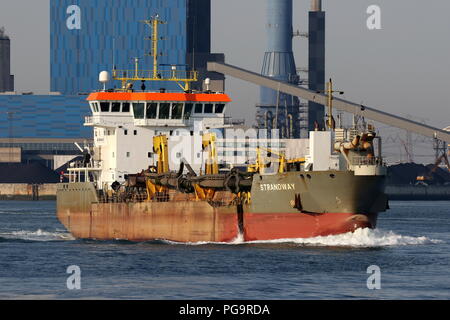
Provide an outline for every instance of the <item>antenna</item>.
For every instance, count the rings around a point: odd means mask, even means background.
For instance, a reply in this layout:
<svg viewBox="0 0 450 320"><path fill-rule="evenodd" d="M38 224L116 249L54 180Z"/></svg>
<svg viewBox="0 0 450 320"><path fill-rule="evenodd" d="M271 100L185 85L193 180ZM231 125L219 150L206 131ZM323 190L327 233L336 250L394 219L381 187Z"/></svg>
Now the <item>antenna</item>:
<svg viewBox="0 0 450 320"><path fill-rule="evenodd" d="M99 82L103 84L103 90L105 93L106 89L106 82L107 84L110 80L110 77L108 72L106 71L101 71L99 75Z"/></svg>
<svg viewBox="0 0 450 320"><path fill-rule="evenodd" d="M145 70L139 70L139 58L134 58L134 70L119 70L113 69L112 79L122 81L122 85L121 90L126 91L131 89L134 81L168 81L175 82L186 92L188 92L190 87L190 83L198 81L198 72L194 71L186 72L188 71L178 71L176 65L169 65L176 68L169 70L159 69L160 65L158 62L158 58L163 54L158 52L158 44L160 40L164 40L164 38L159 36L158 30L160 24L167 24L160 19L158 14L150 19L141 21L150 27L152 35L150 38L146 38L146 40L151 40L152 44L151 52L147 55L153 56L153 67L151 71Z"/></svg>
<svg viewBox="0 0 450 320"><path fill-rule="evenodd" d="M112 60L113 64L113 68L114 70L116 69L115 62L115 40L116 40L114 36L113 41L113 53L112 57L113 61Z"/></svg>
<svg viewBox="0 0 450 320"><path fill-rule="evenodd" d="M206 91L209 92L210 90L210 86L211 82L210 78L206 78L204 82L206 86Z"/></svg>
<svg viewBox="0 0 450 320"><path fill-rule="evenodd" d="M194 19L193 35L192 38L192 70L195 70L195 46L196 40L197 22L197 14L195 14Z"/></svg>
<svg viewBox="0 0 450 320"><path fill-rule="evenodd" d="M334 101L333 93L338 93L343 96L344 92L342 91L337 91L333 90L333 83L331 77L329 81L330 82L327 82L325 91L320 90L315 92L320 93L325 93L327 96L327 104L328 108L327 121L326 123L328 128L332 131L334 131L335 127L335 121L333 117L333 99Z"/></svg>
<svg viewBox="0 0 450 320"><path fill-rule="evenodd" d="M151 56L153 57L153 78L157 78L158 76L158 59L159 55L158 50L158 42L159 40L163 40L163 37L159 38L158 28L160 24L164 24L167 23L159 19L159 15L158 14L154 17L153 17L149 20L144 20L143 22L149 26L151 26L150 27L152 31L152 35L150 39L152 43L152 47L150 55Z"/></svg>

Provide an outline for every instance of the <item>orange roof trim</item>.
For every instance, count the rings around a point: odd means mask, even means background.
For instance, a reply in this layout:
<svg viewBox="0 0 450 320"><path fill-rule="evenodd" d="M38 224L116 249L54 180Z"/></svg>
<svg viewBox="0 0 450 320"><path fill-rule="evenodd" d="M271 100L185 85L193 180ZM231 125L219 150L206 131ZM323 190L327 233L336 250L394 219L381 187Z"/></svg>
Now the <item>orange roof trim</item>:
<svg viewBox="0 0 450 320"><path fill-rule="evenodd" d="M91 101L168 101L191 102L230 102L232 101L227 94L198 94L176 93L138 93L116 92L99 92L95 93L91 93L86 100Z"/></svg>

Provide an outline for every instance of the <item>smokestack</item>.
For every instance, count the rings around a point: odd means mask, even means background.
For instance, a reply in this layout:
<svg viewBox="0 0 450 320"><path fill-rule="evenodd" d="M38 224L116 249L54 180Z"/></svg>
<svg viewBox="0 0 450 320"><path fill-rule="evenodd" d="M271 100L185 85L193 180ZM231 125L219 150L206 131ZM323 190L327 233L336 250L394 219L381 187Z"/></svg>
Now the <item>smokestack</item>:
<svg viewBox="0 0 450 320"><path fill-rule="evenodd" d="M311 5L311 10L309 14L309 89L315 91L323 91L325 87L325 13L322 9L322 5L321 0L312 0ZM317 122L320 127L324 128L324 121L325 111L324 106L313 102L309 102L308 105L309 130L314 131Z"/></svg>
<svg viewBox="0 0 450 320"><path fill-rule="evenodd" d="M322 1L320 0L312 0L311 3L311 11L313 12L317 12L322 11Z"/></svg>
<svg viewBox="0 0 450 320"><path fill-rule="evenodd" d="M5 33L4 28L0 28L0 92L14 91L14 76L10 72L11 64L10 41L9 37Z"/></svg>
<svg viewBox="0 0 450 320"><path fill-rule="evenodd" d="M287 83L298 84L298 79L296 66L293 53L293 0L266 0L267 9L266 22L267 46L264 56L262 71L261 74ZM278 92L268 88L262 87L260 94L260 102L257 106L257 119L258 128L263 129L279 129L283 137L287 136L289 126L289 118L293 124L293 132L292 137L296 138L300 136L299 120L299 102L298 98Z"/></svg>
<svg viewBox="0 0 450 320"><path fill-rule="evenodd" d="M0 39L9 39L9 38L5 33L5 29L4 27L0 27Z"/></svg>

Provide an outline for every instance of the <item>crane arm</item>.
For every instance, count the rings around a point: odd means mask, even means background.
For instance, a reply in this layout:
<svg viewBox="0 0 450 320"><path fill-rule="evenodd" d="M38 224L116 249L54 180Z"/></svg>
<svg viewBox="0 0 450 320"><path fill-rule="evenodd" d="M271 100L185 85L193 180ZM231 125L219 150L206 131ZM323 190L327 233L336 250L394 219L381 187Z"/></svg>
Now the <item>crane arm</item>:
<svg viewBox="0 0 450 320"><path fill-rule="evenodd" d="M359 104L337 98L333 98L333 108L338 110L350 113L374 120L391 126L407 130L414 133L448 142L450 143L450 132L449 132L395 115ZM306 100L314 102L321 105L327 105L328 96L323 94L265 76L234 66L227 64L215 62L208 62L208 71L216 72L232 76L236 78L285 93L293 96L297 96Z"/></svg>
<svg viewBox="0 0 450 320"><path fill-rule="evenodd" d="M218 174L219 172L218 162L217 158L216 139L217 141L216 135L213 133L205 133L202 138L202 144L203 150L208 150L208 159L207 159L205 164L206 170L205 169L206 174Z"/></svg>
<svg viewBox="0 0 450 320"><path fill-rule="evenodd" d="M170 171L169 167L168 146L168 141L167 136L163 135L159 135L161 136L157 136L153 137L153 150L158 156L157 171L159 174L164 173L166 173Z"/></svg>

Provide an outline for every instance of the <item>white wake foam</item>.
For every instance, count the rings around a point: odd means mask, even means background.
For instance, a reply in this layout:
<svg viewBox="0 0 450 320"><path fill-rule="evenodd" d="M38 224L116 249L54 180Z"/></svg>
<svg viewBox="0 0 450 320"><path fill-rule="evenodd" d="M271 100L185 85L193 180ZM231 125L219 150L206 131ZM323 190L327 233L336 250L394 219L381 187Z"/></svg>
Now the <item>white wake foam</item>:
<svg viewBox="0 0 450 320"><path fill-rule="evenodd" d="M280 244L284 243L289 244L296 244L300 246L313 246L336 247L381 247L396 246L421 245L443 243L443 241L433 239L423 236L418 237L408 236L404 236L397 234L392 231L387 231L375 229L364 228L366 229L357 229L356 231L338 235L325 236L321 236L310 238L302 238L282 239L270 240L244 241L242 235L240 235L235 239L230 242L200 242L182 243L170 241L164 241L170 244L195 245L219 244L230 245L257 244Z"/></svg>
<svg viewBox="0 0 450 320"><path fill-rule="evenodd" d="M0 233L0 237L6 239L14 239L32 241L51 241L72 240L75 238L68 233L64 232L49 232L39 229L36 231L29 231L25 230L9 232L5 233Z"/></svg>
<svg viewBox="0 0 450 320"><path fill-rule="evenodd" d="M229 242L218 242L208 241L188 242L180 242L162 239L157 239L160 241L164 243L175 245L183 245L194 246L209 245L213 244L214 245L237 245L249 243L244 241L244 238L242 234L238 234L237 237Z"/></svg>
<svg viewBox="0 0 450 320"><path fill-rule="evenodd" d="M384 247L395 246L422 245L443 243L442 240L431 239L425 236L416 237L399 235L391 231L386 231L378 229L372 229L367 228L363 229L357 229L356 231L338 235L325 236L321 236L310 238L299 238L270 240L244 241L243 236L239 235L230 242L195 242L183 243L165 240L161 240L165 243L176 245L190 245L194 246L209 245L236 245L259 244L293 244L301 246L344 247ZM31 241L53 241L76 240L72 235L64 231L47 232L40 229L36 231L31 231L23 230L4 233L0 233L0 237L6 239L15 239Z"/></svg>
<svg viewBox="0 0 450 320"><path fill-rule="evenodd" d="M358 247L376 247L395 246L418 245L442 243L444 241L431 239L424 236L417 237L409 236L405 236L397 234L392 231L387 231L375 229L364 228L366 229L358 229L353 232L338 235L324 236L320 236L312 238L285 239L262 241L254 241L249 243L293 243L301 245L320 246Z"/></svg>

